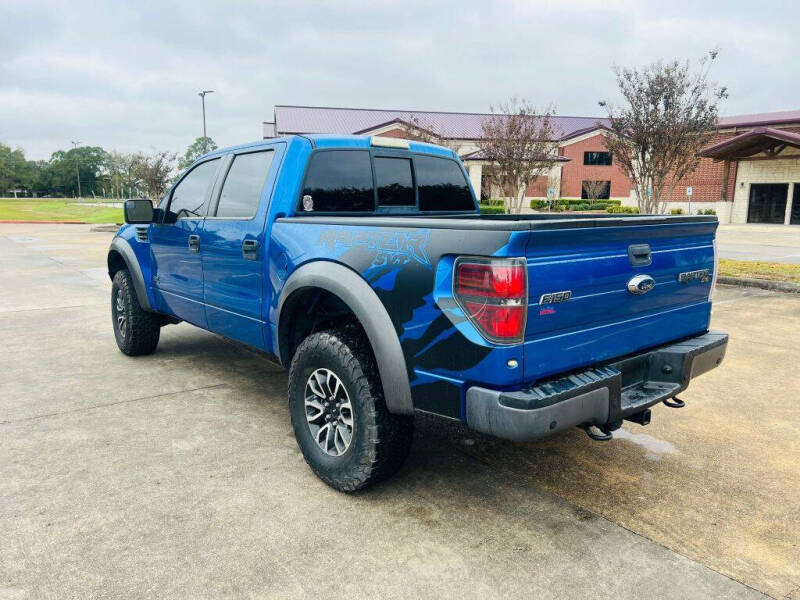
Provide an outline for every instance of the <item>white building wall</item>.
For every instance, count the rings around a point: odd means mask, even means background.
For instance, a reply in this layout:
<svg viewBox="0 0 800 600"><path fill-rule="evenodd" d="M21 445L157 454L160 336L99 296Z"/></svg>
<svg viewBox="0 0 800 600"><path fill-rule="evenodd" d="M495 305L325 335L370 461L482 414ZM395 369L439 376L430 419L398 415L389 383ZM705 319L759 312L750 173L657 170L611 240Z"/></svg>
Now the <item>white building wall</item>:
<svg viewBox="0 0 800 600"><path fill-rule="evenodd" d="M480 202L482 181L482 163L475 161L467 164L467 168L470 181L476 197Z"/></svg>
<svg viewBox="0 0 800 600"><path fill-rule="evenodd" d="M789 158L785 158L769 160L760 160L740 161L738 166L731 223L746 223L751 185L762 183L793 183L800 182L800 153L795 153ZM791 212L790 202L787 202L787 215ZM789 193L791 198L792 186L790 185Z"/></svg>

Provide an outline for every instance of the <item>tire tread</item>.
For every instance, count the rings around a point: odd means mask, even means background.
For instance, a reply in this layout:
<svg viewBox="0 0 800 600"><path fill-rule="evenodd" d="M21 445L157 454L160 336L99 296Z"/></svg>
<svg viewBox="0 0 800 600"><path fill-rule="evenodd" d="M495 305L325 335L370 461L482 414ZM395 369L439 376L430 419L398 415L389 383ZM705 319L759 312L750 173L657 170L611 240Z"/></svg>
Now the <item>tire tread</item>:
<svg viewBox="0 0 800 600"><path fill-rule="evenodd" d="M298 347L291 365L289 377L289 398L293 398L298 385L303 385L297 372L304 356L310 353L327 352L335 354L353 385L355 394L362 399L372 399L364 403L366 413L362 415L362 426L366 425L362 434L368 437L367 451L358 456L358 463L345 474L328 472L320 468L303 451L306 461L318 477L336 489L347 492L353 492L375 484L394 474L403 464L409 453L413 436L413 417L390 413L385 403L381 381L368 341L356 326L341 329L326 330L309 336Z"/></svg>
<svg viewBox="0 0 800 600"><path fill-rule="evenodd" d="M123 295L126 306L127 317L130 323L128 335L121 339L116 333L116 323L113 323L117 345L124 354L131 356L137 356L150 354L154 352L159 342L161 325L159 315L143 310L138 300L131 277L127 269L121 269L114 274L111 297L112 307L115 299L115 292L118 288Z"/></svg>

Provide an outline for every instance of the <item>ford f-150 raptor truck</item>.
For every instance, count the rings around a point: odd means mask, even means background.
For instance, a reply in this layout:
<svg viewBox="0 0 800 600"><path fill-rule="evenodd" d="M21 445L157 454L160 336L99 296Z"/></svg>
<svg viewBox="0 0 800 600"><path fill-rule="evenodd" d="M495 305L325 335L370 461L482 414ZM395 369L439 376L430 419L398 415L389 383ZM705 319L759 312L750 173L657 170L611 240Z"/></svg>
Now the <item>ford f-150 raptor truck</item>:
<svg viewBox="0 0 800 600"><path fill-rule="evenodd" d="M119 349L130 356L155 352L162 325L184 321L259 349L289 370L288 400L294 434L308 464L326 483L342 491L358 490L397 471L410 449L414 413L424 412L459 421L480 432L516 441L532 440L578 425L596 439L608 439L625 418L646 425L654 404L682 405L676 395L694 378L720 364L726 351L727 334L708 330L716 272L715 216L580 215L576 214L482 215L462 163L450 149L424 143L375 137L298 135L213 151L184 172L156 208L146 199L125 202L125 223L111 243L108 255L113 328Z"/></svg>

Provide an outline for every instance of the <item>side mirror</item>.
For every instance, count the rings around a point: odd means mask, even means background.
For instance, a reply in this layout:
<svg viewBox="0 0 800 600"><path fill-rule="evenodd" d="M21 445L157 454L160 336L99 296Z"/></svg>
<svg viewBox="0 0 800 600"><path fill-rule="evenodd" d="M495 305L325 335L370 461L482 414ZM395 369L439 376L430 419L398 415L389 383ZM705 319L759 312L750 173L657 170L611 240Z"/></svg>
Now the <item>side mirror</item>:
<svg viewBox="0 0 800 600"><path fill-rule="evenodd" d="M124 201L124 219L127 224L148 224L153 222L154 218L154 208L152 202L148 199L136 199Z"/></svg>

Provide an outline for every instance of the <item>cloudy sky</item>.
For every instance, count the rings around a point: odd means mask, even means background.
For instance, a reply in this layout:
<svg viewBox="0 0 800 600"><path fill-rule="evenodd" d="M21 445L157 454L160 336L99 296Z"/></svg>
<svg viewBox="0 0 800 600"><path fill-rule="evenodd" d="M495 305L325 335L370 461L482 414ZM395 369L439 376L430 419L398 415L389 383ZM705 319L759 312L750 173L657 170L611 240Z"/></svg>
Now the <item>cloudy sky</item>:
<svg viewBox="0 0 800 600"><path fill-rule="evenodd" d="M696 58L715 45L722 50L712 75L731 90L722 114L738 114L800 108L800 56L795 49L800 3L791 1L740 2L603 0L506 2L461 0L454 2L381 2L374 0L323 2L163 2L48 2L1 0L0 9L0 143L23 147L30 158L46 158L56 149L68 147L71 140L126 151L166 149L181 152L202 130L199 89L215 89L207 98L208 133L222 146L260 138L262 121L272 119L273 104L293 104L482 112L499 100L515 94L540 105L555 104L560 115L601 115L597 100L616 97L611 65L641 65L662 58Z"/></svg>

